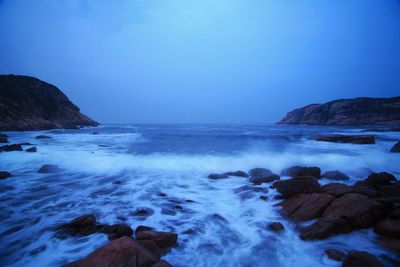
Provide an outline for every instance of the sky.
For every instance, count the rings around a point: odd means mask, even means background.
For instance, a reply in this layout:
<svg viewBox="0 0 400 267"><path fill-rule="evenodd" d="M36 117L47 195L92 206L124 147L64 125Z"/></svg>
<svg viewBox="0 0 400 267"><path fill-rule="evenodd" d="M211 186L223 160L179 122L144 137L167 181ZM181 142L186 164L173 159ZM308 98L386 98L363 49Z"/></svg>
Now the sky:
<svg viewBox="0 0 400 267"><path fill-rule="evenodd" d="M388 97L400 95L400 0L172 0L0 0L0 74L20 74L33 76L57 86L87 115L103 123L274 123L292 109L313 103L321 103L336 99L364 96L373 97Z"/></svg>

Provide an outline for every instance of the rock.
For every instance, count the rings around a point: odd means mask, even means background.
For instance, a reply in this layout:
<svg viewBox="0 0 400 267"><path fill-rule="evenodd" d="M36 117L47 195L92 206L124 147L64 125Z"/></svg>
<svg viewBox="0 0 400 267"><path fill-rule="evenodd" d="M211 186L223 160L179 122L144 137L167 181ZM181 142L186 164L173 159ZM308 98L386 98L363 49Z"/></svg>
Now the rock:
<svg viewBox="0 0 400 267"><path fill-rule="evenodd" d="M141 217L148 217L153 215L154 214L154 210L153 210L149 208L143 207L139 208L137 208L133 213L132 215L134 216Z"/></svg>
<svg viewBox="0 0 400 267"><path fill-rule="evenodd" d="M215 173L211 174L207 177L214 180L229 178L229 176L228 175L224 173L225 174L218 174Z"/></svg>
<svg viewBox="0 0 400 267"><path fill-rule="evenodd" d="M96 220L95 216L91 214L87 214L76 218L74 219L70 222L66 224L62 225L62 228L66 230L69 235L76 236L85 236L89 235L98 231L98 228L96 224Z"/></svg>
<svg viewBox="0 0 400 267"><path fill-rule="evenodd" d="M306 193L310 194L313 193L317 193L321 191L321 188L318 182L314 177L306 176L304 177L298 177L280 181L274 183L274 185L273 185L277 190L284 198L288 198L295 195L302 193Z"/></svg>
<svg viewBox="0 0 400 267"><path fill-rule="evenodd" d="M284 176L298 177L303 176L311 176L316 178L320 178L321 172L320 168L316 167L306 167L295 166L282 170L281 175Z"/></svg>
<svg viewBox="0 0 400 267"><path fill-rule="evenodd" d="M163 253L161 250L154 241L150 240L137 240L137 241L141 246L145 248L149 251L151 251L151 252L159 257L161 257Z"/></svg>
<svg viewBox="0 0 400 267"><path fill-rule="evenodd" d="M141 231L151 231L152 229L152 228L147 226L139 225L135 230L135 235L136 235Z"/></svg>
<svg viewBox="0 0 400 267"><path fill-rule="evenodd" d="M400 141L398 142L391 148L390 152L395 153L400 153Z"/></svg>
<svg viewBox="0 0 400 267"><path fill-rule="evenodd" d="M36 139L52 139L52 137L44 135L39 135L34 138Z"/></svg>
<svg viewBox="0 0 400 267"><path fill-rule="evenodd" d="M388 198L396 198L400 199L400 182L398 182L392 185L386 185L380 186L378 190L377 189L377 194L379 197Z"/></svg>
<svg viewBox="0 0 400 267"><path fill-rule="evenodd" d="M4 152L19 151L23 151L23 149L21 145L19 144L10 144L12 145L8 145L2 146L0 148L0 152Z"/></svg>
<svg viewBox="0 0 400 267"><path fill-rule="evenodd" d="M9 137L5 134L0 134L0 143L9 143L8 138Z"/></svg>
<svg viewBox="0 0 400 267"><path fill-rule="evenodd" d="M321 190L324 194L325 193L332 195L336 197L339 197L345 194L354 192L354 189L351 187L345 184L339 183L330 183L323 186L322 186Z"/></svg>
<svg viewBox="0 0 400 267"><path fill-rule="evenodd" d="M250 179L248 180L254 184L259 184L271 182L280 179L280 177L272 172L271 170L263 168L256 168L249 171Z"/></svg>
<svg viewBox="0 0 400 267"><path fill-rule="evenodd" d="M11 173L10 173L6 171L0 171L0 180L5 179L11 176Z"/></svg>
<svg viewBox="0 0 400 267"><path fill-rule="evenodd" d="M56 165L48 164L46 164L42 166L38 171L40 173L55 173L60 171L61 169Z"/></svg>
<svg viewBox="0 0 400 267"><path fill-rule="evenodd" d="M361 132L400 132L400 128L393 127L395 128L374 128L362 130Z"/></svg>
<svg viewBox="0 0 400 267"><path fill-rule="evenodd" d="M0 75L0 130L8 131L43 130L59 128L76 128L79 126L96 126L99 124L79 112L79 108L75 105L56 87L32 77L16 75Z"/></svg>
<svg viewBox="0 0 400 267"><path fill-rule="evenodd" d="M373 187L373 188L377 189L381 186L385 185L389 185L393 184L397 181L395 177L391 174L386 172L382 172L380 173L374 173L368 176L368 178L361 182L356 183L356 185L360 185Z"/></svg>
<svg viewBox="0 0 400 267"><path fill-rule="evenodd" d="M301 233L301 238L309 240L316 239L324 239L333 235L350 232L354 230L365 228L369 228L376 224L378 221L382 220L386 212L386 207L374 200L363 195L352 193L344 195L341 197L334 200L324 211L320 219L311 225L303 229Z"/></svg>
<svg viewBox="0 0 400 267"><path fill-rule="evenodd" d="M174 246L177 242L178 235L176 233L166 232L159 232L148 230L143 230L136 233L136 239L139 240L151 240L156 243L159 248L163 249L167 249Z"/></svg>
<svg viewBox="0 0 400 267"><path fill-rule="evenodd" d="M328 171L324 173L321 177L322 178L324 178L334 180L347 180L350 178L346 174L337 170L335 171Z"/></svg>
<svg viewBox="0 0 400 267"><path fill-rule="evenodd" d="M32 147L27 149L26 148L26 152L32 152L30 153L34 152L37 152L37 148L36 147Z"/></svg>
<svg viewBox="0 0 400 267"><path fill-rule="evenodd" d="M167 262L163 260L151 266L152 267L172 267L172 265Z"/></svg>
<svg viewBox="0 0 400 267"><path fill-rule="evenodd" d="M266 195L262 195L261 194L260 199L266 201L268 200L268 196Z"/></svg>
<svg viewBox="0 0 400 267"><path fill-rule="evenodd" d="M384 267L382 263L380 263L378 259L374 256L368 253L368 252L350 251L344 260L342 266L345 267Z"/></svg>
<svg viewBox="0 0 400 267"><path fill-rule="evenodd" d="M298 221L305 221L317 218L319 218L335 198L335 197L329 194L314 193L312 194L302 194L294 196L280 204L282 207L281 214L288 217L293 220Z"/></svg>
<svg viewBox="0 0 400 267"><path fill-rule="evenodd" d="M376 224L374 228L375 233L382 235L389 236L387 237L392 237L400 239L400 219L394 220L390 219L386 219Z"/></svg>
<svg viewBox="0 0 400 267"><path fill-rule="evenodd" d="M72 267L112 267L116 266L121 267L150 267L160 261L160 257L151 252L142 246L136 241L129 237L126 236L112 241L91 253L84 259L67 265L65 266Z"/></svg>
<svg viewBox="0 0 400 267"><path fill-rule="evenodd" d="M361 135L348 135L334 134L330 134L328 135L318 135L313 137L312 139L316 141L320 141L338 143L342 143L361 144L375 144L375 137L373 136L367 135L369 136Z"/></svg>
<svg viewBox="0 0 400 267"><path fill-rule="evenodd" d="M111 240L119 238L125 236L129 236L129 237L133 235L133 231L131 227L127 225L123 224L112 224L114 225L109 225L105 226L102 232L108 235L108 238Z"/></svg>
<svg viewBox="0 0 400 267"><path fill-rule="evenodd" d="M335 100L324 104L314 104L305 106L305 107L296 109L290 112L278 123L281 124L299 124L322 125L375 125L379 124L396 125L400 125L400 97L386 98L369 98L364 97L360 98Z"/></svg>
<svg viewBox="0 0 400 267"><path fill-rule="evenodd" d="M234 172L230 172L224 173L229 176L242 177L248 177L248 174L246 172L240 171L236 171Z"/></svg>
<svg viewBox="0 0 400 267"><path fill-rule="evenodd" d="M327 249L326 251L325 249L325 254L331 259L337 261L343 261L345 259L346 255L347 254L342 251L334 249Z"/></svg>
<svg viewBox="0 0 400 267"><path fill-rule="evenodd" d="M280 232L284 230L284 227L282 223L278 222L273 222L269 224L268 227L271 230L275 232Z"/></svg>

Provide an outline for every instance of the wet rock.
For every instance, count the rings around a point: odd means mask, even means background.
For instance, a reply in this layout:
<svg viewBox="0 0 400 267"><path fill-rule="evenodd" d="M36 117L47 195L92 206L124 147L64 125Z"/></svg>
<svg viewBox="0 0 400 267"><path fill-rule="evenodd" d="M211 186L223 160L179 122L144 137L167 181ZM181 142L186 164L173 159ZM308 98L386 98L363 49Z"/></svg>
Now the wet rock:
<svg viewBox="0 0 400 267"><path fill-rule="evenodd" d="M234 189L234 193L239 193L249 191L255 192L266 193L268 192L268 189L263 187L258 187L249 185L245 185Z"/></svg>
<svg viewBox="0 0 400 267"><path fill-rule="evenodd" d="M398 182L392 185L386 185L379 187L378 191L377 189L377 194L379 197L390 198L396 198L400 199L400 182Z"/></svg>
<svg viewBox="0 0 400 267"><path fill-rule="evenodd" d="M172 267L172 265L167 262L163 260L151 266L152 267Z"/></svg>
<svg viewBox="0 0 400 267"><path fill-rule="evenodd" d="M395 220L400 219L400 208L394 208L393 210L389 212L388 217L388 218L393 219Z"/></svg>
<svg viewBox="0 0 400 267"><path fill-rule="evenodd" d="M383 172L379 173L374 173L368 176L368 178L363 181L356 183L356 185L370 186L376 189L377 189L381 186L385 185L389 185L393 184L397 181L395 177L391 174L386 172Z"/></svg>
<svg viewBox="0 0 400 267"><path fill-rule="evenodd" d="M392 237L400 239L400 219L394 220L390 219L386 219L376 224L374 228L375 233L376 233L390 237Z"/></svg>
<svg viewBox="0 0 400 267"><path fill-rule="evenodd" d="M48 164L46 164L42 166L38 171L40 173L55 173L60 171L61 169L57 166L59 165Z"/></svg>
<svg viewBox="0 0 400 267"><path fill-rule="evenodd" d="M344 173L337 170L335 171L328 171L324 173L321 177L322 178L324 178L334 180L348 180L349 178L349 176Z"/></svg>
<svg viewBox="0 0 400 267"><path fill-rule="evenodd" d="M148 217L153 215L154 214L154 210L150 209L151 208L142 207L141 208L137 208L133 213L133 216L142 217Z"/></svg>
<svg viewBox="0 0 400 267"><path fill-rule="evenodd" d="M302 194L294 196L280 204L282 207L281 214L288 217L293 220L298 221L305 221L313 219L318 218L322 215L326 208L331 204L335 197L329 194L314 193L312 194Z"/></svg>
<svg viewBox="0 0 400 267"><path fill-rule="evenodd" d="M5 145L0 147L0 152L6 152L19 151L23 151L23 149L21 145L19 144L13 144L9 145Z"/></svg>
<svg viewBox="0 0 400 267"><path fill-rule="evenodd" d="M129 237L126 236L112 241L88 255L85 259L72 263L65 265L71 267L97 267L101 266L108 267L116 266L121 267L149 267L159 262L160 261L160 257L142 246L136 241Z"/></svg>
<svg viewBox="0 0 400 267"><path fill-rule="evenodd" d="M354 192L354 189L351 187L345 184L341 183L330 183L321 187L322 192L325 193L332 195L336 197L339 197L345 194Z"/></svg>
<svg viewBox="0 0 400 267"><path fill-rule="evenodd" d="M298 177L280 181L274 183L274 186L277 190L284 198L288 198L295 195L302 193L306 193L310 194L313 193L317 193L321 191L321 188L316 178L310 176L307 176L303 177Z"/></svg>
<svg viewBox="0 0 400 267"><path fill-rule="evenodd" d="M160 197L165 197L168 195L162 192L158 192L157 195Z"/></svg>
<svg viewBox="0 0 400 267"><path fill-rule="evenodd" d="M34 138L36 139L52 139L52 137L45 135L39 135Z"/></svg>
<svg viewBox="0 0 400 267"><path fill-rule="evenodd" d="M229 178L229 176L228 175L224 173L225 174L219 174L213 173L215 174L211 174L207 177L210 179L216 180Z"/></svg>
<svg viewBox="0 0 400 267"><path fill-rule="evenodd" d="M62 228L66 230L69 235L86 236L94 233L98 231L98 228L96 224L96 220L95 216L91 214L87 214L76 218L72 220L72 221L68 223L63 225Z"/></svg>
<svg viewBox="0 0 400 267"><path fill-rule="evenodd" d="M0 180L3 179L5 179L11 176L11 173L10 173L6 171L0 171Z"/></svg>
<svg viewBox="0 0 400 267"><path fill-rule="evenodd" d="M135 230L135 235L141 231L151 231L152 229L152 228L147 226L139 225Z"/></svg>
<svg viewBox="0 0 400 267"><path fill-rule="evenodd" d="M317 178L317 179L320 178L321 174L321 172L320 168L316 167L308 167L295 166L282 170L281 175L284 176L298 177L305 176L311 176Z"/></svg>
<svg viewBox="0 0 400 267"><path fill-rule="evenodd" d="M327 249L326 251L325 249L325 254L331 259L337 261L343 261L345 259L346 255L346 253L340 250L334 249Z"/></svg>
<svg viewBox="0 0 400 267"><path fill-rule="evenodd" d="M328 135L318 135L313 137L312 139L316 141L332 142L337 143L341 143L362 144L375 144L375 137L371 135L345 135L335 134L332 134Z"/></svg>
<svg viewBox="0 0 400 267"><path fill-rule="evenodd" d="M400 153L400 141L398 142L391 148L390 152L395 153Z"/></svg>
<svg viewBox="0 0 400 267"><path fill-rule="evenodd" d="M33 147L26 149L26 152L32 152L30 153L34 152L37 152L37 147Z"/></svg>
<svg viewBox="0 0 400 267"><path fill-rule="evenodd" d="M127 236L129 237L133 235L133 231L131 227L125 224L115 224L111 225L106 225L102 231L103 233L107 234L109 239L112 240L125 236Z"/></svg>
<svg viewBox="0 0 400 267"><path fill-rule="evenodd" d="M138 232L137 231L136 238L138 240L151 240L155 243L156 243L159 248L163 249L167 249L173 247L177 242L178 236L176 233L166 232L160 232L148 230L143 230Z"/></svg>
<svg viewBox="0 0 400 267"><path fill-rule="evenodd" d="M267 183L280 179L280 177L272 172L271 170L263 168L256 168L249 171L250 179L248 180L254 184L258 184Z"/></svg>
<svg viewBox="0 0 400 267"><path fill-rule="evenodd" d="M242 177L248 177L248 174L246 172L242 171L238 170L240 171L230 172L229 172L224 173L229 176Z"/></svg>
<svg viewBox="0 0 400 267"><path fill-rule="evenodd" d="M29 254L30 256L34 256L46 250L47 248L47 246L45 245L41 245L43 246L40 246L30 251Z"/></svg>
<svg viewBox="0 0 400 267"><path fill-rule="evenodd" d="M337 234L349 232L356 229L369 228L376 224L378 221L382 220L386 212L386 207L374 200L363 195L352 193L350 193L334 200L324 211L320 219L311 225L303 229L301 233L301 238L309 240L312 239L323 239Z"/></svg>
<svg viewBox="0 0 400 267"><path fill-rule="evenodd" d="M367 196L367 197L371 197L373 198L377 196L377 192L373 187L369 186L357 185L353 185L352 188L354 193L355 193Z"/></svg>
<svg viewBox="0 0 400 267"><path fill-rule="evenodd" d="M271 230L275 232L280 232L284 230L284 227L282 223L278 222L273 222L269 224L268 227Z"/></svg>
<svg viewBox="0 0 400 267"><path fill-rule="evenodd" d="M342 266L345 267L384 267L382 263L380 263L378 259L374 256L368 252L350 251L344 260Z"/></svg>
<svg viewBox="0 0 400 267"><path fill-rule="evenodd" d="M260 199L266 201L268 200L268 196L266 195L262 195L261 194Z"/></svg>

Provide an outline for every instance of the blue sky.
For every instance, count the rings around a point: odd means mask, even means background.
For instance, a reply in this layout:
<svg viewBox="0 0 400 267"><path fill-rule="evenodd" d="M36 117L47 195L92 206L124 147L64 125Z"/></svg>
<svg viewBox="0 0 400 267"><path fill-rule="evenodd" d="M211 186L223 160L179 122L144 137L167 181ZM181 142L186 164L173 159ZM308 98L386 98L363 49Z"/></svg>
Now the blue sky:
<svg viewBox="0 0 400 267"><path fill-rule="evenodd" d="M104 1L74 0L2 0L0 4L0 73L32 75L57 86L88 115L101 122L123 122L234 123L274 123L290 110L307 104L360 96L385 97L400 95L400 0L239 0L135 0Z"/></svg>

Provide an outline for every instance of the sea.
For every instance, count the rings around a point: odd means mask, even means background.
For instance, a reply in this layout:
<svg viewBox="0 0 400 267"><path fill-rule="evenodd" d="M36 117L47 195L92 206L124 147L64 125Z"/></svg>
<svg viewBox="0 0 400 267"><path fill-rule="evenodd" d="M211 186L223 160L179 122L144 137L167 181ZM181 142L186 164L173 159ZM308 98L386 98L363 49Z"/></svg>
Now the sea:
<svg viewBox="0 0 400 267"><path fill-rule="evenodd" d="M389 267L400 257L383 244L371 228L316 241L302 241L299 236L299 229L313 222L297 223L285 219L279 213L281 200L275 198L278 193L268 184L259 185L263 190L242 194L235 189L251 184L247 178L238 177L216 180L208 179L209 174L240 170L245 171L258 167L267 168L278 174L285 168L297 165L321 167L322 172L336 170L344 172L350 176L350 180L343 182L349 184L367 178L369 171L389 172L400 179L400 153L389 153L390 148L400 139L400 132L363 132L372 126L361 127L295 126L264 124L105 124L99 127L76 130L58 130L23 132L5 132L9 137L10 143L30 143L38 148L36 154L22 151L0 153L0 170L12 172L12 176L0 181L0 266L59 266L82 258L108 242L107 235L97 233L82 237L59 235L59 226L81 215L94 213L98 222L104 224L125 223L134 229L140 225L149 226L159 231L171 231L179 234L178 244L162 257L174 266L308 266L341 266L340 262L329 259L323 251L331 249L367 251L376 256ZM376 144L364 145L331 143L314 141L311 137L318 134L346 134L350 135L373 134L376 138ZM61 171L54 173L37 173L43 164L57 164ZM286 229L280 233L269 230L268 223L280 221ZM38 135L47 135L52 139L34 139ZM320 179L320 184L334 182L327 179ZM260 199L261 195L267 196L267 200Z"/></svg>

